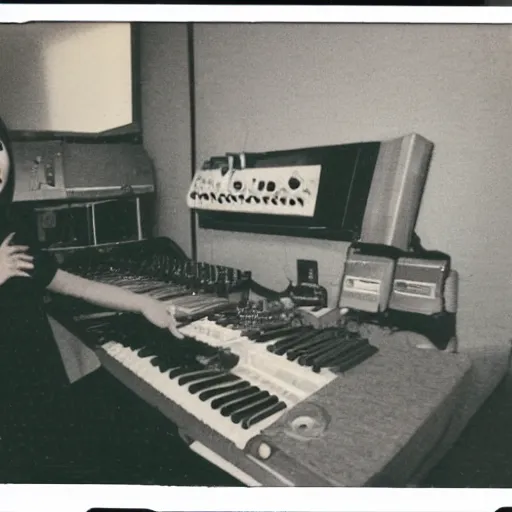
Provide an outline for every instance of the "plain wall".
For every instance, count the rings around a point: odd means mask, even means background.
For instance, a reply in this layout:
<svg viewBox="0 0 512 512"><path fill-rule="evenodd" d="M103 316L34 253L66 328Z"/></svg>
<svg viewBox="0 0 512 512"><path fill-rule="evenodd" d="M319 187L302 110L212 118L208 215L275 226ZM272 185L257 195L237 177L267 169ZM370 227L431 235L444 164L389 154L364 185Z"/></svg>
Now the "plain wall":
<svg viewBox="0 0 512 512"><path fill-rule="evenodd" d="M95 133L132 123L131 52L131 29L129 23L31 23L27 24L0 24L0 90L0 114L11 130L29 130L83 132Z"/></svg>
<svg viewBox="0 0 512 512"><path fill-rule="evenodd" d="M374 25L368 24L316 25L207 24L195 26L198 161L228 151L253 151L391 138L416 131L436 144L416 229L426 247L448 252L460 274L459 335L462 343L506 342L512 332L511 240L507 231L512 191L512 154L508 143L512 127L511 81L512 77L512 32L509 26L447 25ZM253 269L255 280L277 289L286 287L286 274L295 277L296 258L318 259L321 281L331 290L331 282L338 282L345 251L344 244L266 236L213 232L199 232L199 252L203 258Z"/></svg>
<svg viewBox="0 0 512 512"><path fill-rule="evenodd" d="M184 201L185 194L191 179L191 129L187 33L187 24L156 23L141 25L141 87L142 121L145 147L152 159L155 168L157 192L156 205L156 234L169 236L191 256L190 213Z"/></svg>
<svg viewBox="0 0 512 512"><path fill-rule="evenodd" d="M459 332L461 347L508 343L512 331L511 240L508 232L512 182L512 153L509 148L509 137L512 132L512 104L510 100L512 77L512 34L510 26L355 24L316 25L268 24L195 24L195 79L197 132L197 162L230 151L255 151L393 138L415 131L435 142L435 150L416 228L426 248L449 252L460 275ZM145 125L150 127L145 139L158 165L162 214L159 231L187 244L190 229L185 197L190 180L189 159L185 156L189 145L186 109L188 104L185 27L171 24L148 26L144 30L146 65ZM297 258L318 259L321 282L335 299L347 246L343 243L198 230L199 259L251 269L257 282L281 290L295 277Z"/></svg>

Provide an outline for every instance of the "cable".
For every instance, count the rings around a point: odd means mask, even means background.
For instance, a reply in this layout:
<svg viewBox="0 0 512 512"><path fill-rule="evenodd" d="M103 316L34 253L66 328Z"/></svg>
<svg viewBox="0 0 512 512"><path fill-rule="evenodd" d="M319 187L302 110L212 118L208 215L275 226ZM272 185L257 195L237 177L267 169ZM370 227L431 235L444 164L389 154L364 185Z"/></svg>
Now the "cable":
<svg viewBox="0 0 512 512"><path fill-rule="evenodd" d="M264 298L268 300L278 300L279 298L286 297L289 295L292 284L290 283L288 287L284 290L280 292L275 291L260 284L251 279L250 284L250 290L257 295Z"/></svg>

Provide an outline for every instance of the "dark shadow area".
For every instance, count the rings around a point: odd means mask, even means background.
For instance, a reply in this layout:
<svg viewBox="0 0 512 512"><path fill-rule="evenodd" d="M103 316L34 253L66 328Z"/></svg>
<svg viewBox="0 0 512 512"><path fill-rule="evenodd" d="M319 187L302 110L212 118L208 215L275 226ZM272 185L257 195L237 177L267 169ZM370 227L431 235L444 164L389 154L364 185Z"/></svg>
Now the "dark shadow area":
<svg viewBox="0 0 512 512"><path fill-rule="evenodd" d="M101 369L70 386L67 397L60 401L57 421L51 421L60 430L48 437L44 451L40 457L51 458L45 461L37 460L29 467L19 468L8 476L10 483L73 484L104 484L188 486L241 486L239 482L191 451L180 437L175 426L158 411L139 399L105 371ZM39 454L32 454L37 459Z"/></svg>
<svg viewBox="0 0 512 512"><path fill-rule="evenodd" d="M459 488L512 488L512 467L510 463L512 456L512 377L508 375L474 416L458 440L442 460L430 473L422 483L420 487Z"/></svg>

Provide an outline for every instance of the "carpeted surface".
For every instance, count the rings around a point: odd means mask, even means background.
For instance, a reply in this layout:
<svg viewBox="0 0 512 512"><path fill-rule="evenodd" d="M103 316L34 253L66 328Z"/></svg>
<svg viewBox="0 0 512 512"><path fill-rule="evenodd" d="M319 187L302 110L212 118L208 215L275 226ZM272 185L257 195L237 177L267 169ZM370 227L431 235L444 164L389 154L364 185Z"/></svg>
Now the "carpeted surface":
<svg viewBox="0 0 512 512"><path fill-rule="evenodd" d="M62 417L74 417L73 424L62 420L57 435L52 435L44 453L56 453L55 458L41 465L45 470L36 471L25 467L13 473L9 481L16 483L98 484L240 486L239 482L193 453L184 444L170 422L157 411L140 400L104 371L100 370L72 386L67 402L63 404ZM444 458L422 482L422 487L473 488L512 487L512 377L507 377L470 422L457 442Z"/></svg>

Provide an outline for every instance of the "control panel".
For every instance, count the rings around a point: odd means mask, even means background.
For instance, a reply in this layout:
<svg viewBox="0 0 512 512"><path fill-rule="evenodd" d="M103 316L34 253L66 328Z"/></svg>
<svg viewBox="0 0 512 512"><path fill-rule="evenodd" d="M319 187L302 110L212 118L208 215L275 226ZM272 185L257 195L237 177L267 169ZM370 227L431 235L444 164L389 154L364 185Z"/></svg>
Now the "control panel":
<svg viewBox="0 0 512 512"><path fill-rule="evenodd" d="M348 253L341 285L340 301L339 302L340 308L347 308L376 313L387 309L395 265L394 260L387 256L367 253L351 248Z"/></svg>
<svg viewBox="0 0 512 512"><path fill-rule="evenodd" d="M187 204L189 208L204 210L295 216L313 217L315 212L321 172L321 165L304 165L306 166L272 167L228 170L220 169L200 170L194 177L187 196Z"/></svg>
<svg viewBox="0 0 512 512"><path fill-rule="evenodd" d="M141 144L117 143L75 143L50 140L46 141L14 141L12 145L16 174L14 202L78 199L83 200L91 200L138 195L155 192L152 162Z"/></svg>
<svg viewBox="0 0 512 512"><path fill-rule="evenodd" d="M65 199L66 195L63 164L63 152L62 143L58 141L35 141L20 143L14 141L12 145L16 176L15 188L13 200L16 202L34 200L50 200Z"/></svg>

